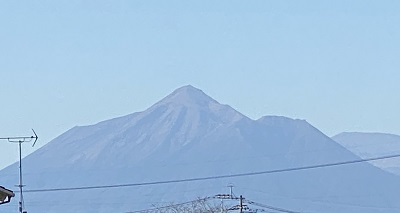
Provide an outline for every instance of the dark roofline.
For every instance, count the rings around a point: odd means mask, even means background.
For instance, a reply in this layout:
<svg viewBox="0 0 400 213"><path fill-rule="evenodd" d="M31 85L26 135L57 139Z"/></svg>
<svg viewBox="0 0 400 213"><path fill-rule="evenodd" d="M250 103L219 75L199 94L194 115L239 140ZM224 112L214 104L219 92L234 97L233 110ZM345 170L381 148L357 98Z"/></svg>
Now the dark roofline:
<svg viewBox="0 0 400 213"><path fill-rule="evenodd" d="M12 191L1 186L0 187L0 196L1 200L0 201L0 205L2 204L9 203L11 201L11 197L14 197L15 195Z"/></svg>
<svg viewBox="0 0 400 213"><path fill-rule="evenodd" d="M13 197L16 195L13 193L14 192L1 186L0 187L0 193L2 193L8 196Z"/></svg>

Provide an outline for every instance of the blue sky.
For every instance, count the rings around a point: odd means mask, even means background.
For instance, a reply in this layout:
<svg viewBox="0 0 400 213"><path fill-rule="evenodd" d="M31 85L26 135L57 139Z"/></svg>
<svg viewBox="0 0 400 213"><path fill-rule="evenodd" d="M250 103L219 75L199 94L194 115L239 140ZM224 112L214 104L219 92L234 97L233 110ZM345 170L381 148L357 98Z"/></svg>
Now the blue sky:
<svg viewBox="0 0 400 213"><path fill-rule="evenodd" d="M345 131L385 132L399 134L400 84L400 24L400 1L370 1L366 0L340 1L184 1L121 1L117 0L75 1L11 1L0 1L0 97L3 105L0 114L0 136L31 135L30 128L35 128L40 137L38 148L75 125L92 124L107 119L143 110L181 86L189 84L199 88L220 102L230 105L249 117L256 119L264 115L280 115L307 120L329 136ZM17 146L3 141L0 145L0 169L17 159ZM24 155L35 150L27 144L24 148Z"/></svg>

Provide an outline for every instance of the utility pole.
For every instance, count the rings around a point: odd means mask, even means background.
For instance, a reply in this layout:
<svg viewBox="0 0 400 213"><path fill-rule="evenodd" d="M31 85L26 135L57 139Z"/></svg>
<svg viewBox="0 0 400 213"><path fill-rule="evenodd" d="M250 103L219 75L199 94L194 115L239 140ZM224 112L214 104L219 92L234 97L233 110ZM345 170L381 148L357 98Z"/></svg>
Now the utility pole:
<svg viewBox="0 0 400 213"><path fill-rule="evenodd" d="M239 200L239 205L236 205L228 209L227 210L227 211L234 210L239 210L240 213L243 213L244 210L248 210L249 209L247 205L244 204L244 201L245 199L241 194L239 198L233 195L233 185L228 185L228 186L230 189L230 194L218 194L213 197L214 198L221 199L221 206L222 208L223 201L224 199L235 200Z"/></svg>
<svg viewBox="0 0 400 213"><path fill-rule="evenodd" d="M0 140L6 140L11 143L18 143L19 147L19 185L17 185L19 189L20 198L18 207L19 213L25 213L27 212L23 210L23 190L24 184L23 186L22 169L22 143L31 142L34 138L34 141L32 147L34 146L38 139L38 137L34 130L32 129L34 136L25 137L25 136L18 137L14 137L0 138Z"/></svg>
<svg viewBox="0 0 400 213"><path fill-rule="evenodd" d="M234 185L231 184L227 186L230 188L230 195L232 199L233 197L233 189Z"/></svg>
<svg viewBox="0 0 400 213"><path fill-rule="evenodd" d="M244 196L240 195L240 207L239 205L240 209L240 213L244 212L243 211L243 197Z"/></svg>

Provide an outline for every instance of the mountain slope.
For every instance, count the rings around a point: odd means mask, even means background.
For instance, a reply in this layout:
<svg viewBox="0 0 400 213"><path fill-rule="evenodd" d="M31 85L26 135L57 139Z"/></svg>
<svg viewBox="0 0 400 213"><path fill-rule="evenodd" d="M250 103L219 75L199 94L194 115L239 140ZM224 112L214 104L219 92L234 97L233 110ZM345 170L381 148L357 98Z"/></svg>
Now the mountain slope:
<svg viewBox="0 0 400 213"><path fill-rule="evenodd" d="M246 118L228 106L221 105L217 102L207 96L201 91L190 86L186 86L176 91L145 111L114 119L102 122L95 125L82 127L76 127L54 140L60 142L54 143L50 143L34 154L48 159L48 167L67 167L72 165L75 167L78 165L83 167L95 165L101 167L107 167L123 164L128 158L133 164L138 164L144 159L148 160L155 156L159 162L181 148L189 146L189 143L195 143L203 137L213 132L221 126L228 126L237 121ZM80 150L72 155L62 150ZM55 156L52 152L61 153ZM51 162L58 163L51 166ZM118 156L114 155L118 152ZM57 160L53 160L56 156Z"/></svg>
<svg viewBox="0 0 400 213"><path fill-rule="evenodd" d="M313 165L358 159L359 158L326 136L304 120L294 120L289 118L269 116L253 121L227 105L222 105L191 85L178 89L145 111L83 127L74 127L24 159L24 178L27 190L88 186L142 183L253 172ZM283 173L166 184L139 185L135 187L119 187L84 190L35 192L25 193L26 206L29 212L126 212L174 202L181 202L225 192L225 186L232 182L237 187L236 191L253 200L300 211L315 212L392 212L400 208L399 200L396 195L400 189L399 178L384 172L366 163L344 166ZM17 165L11 165L0 172L0 182L12 187L17 181ZM14 198L14 203L6 207L9 211L17 205Z"/></svg>
<svg viewBox="0 0 400 213"><path fill-rule="evenodd" d="M331 138L343 146L357 155L362 158L368 158L382 156L392 155L400 153L400 136L391 134L379 133L371 133L350 132L342 133ZM388 159L377 161L372 161L371 164L384 170L400 176L400 158L394 158L392 159Z"/></svg>

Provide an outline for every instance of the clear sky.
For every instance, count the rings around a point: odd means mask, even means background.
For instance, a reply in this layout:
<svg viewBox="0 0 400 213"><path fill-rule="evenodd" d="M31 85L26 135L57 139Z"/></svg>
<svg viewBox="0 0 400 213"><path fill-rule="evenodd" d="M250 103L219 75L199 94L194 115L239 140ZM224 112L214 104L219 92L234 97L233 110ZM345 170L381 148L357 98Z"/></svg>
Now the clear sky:
<svg viewBox="0 0 400 213"><path fill-rule="evenodd" d="M0 137L31 135L30 128L34 128L40 136L36 149L74 126L93 124L103 120L144 110L180 86L190 84L201 89L219 102L230 105L251 118L256 119L264 115L281 115L306 120L329 136L345 131L362 131L400 134L400 1L338 0L297 1L271 0L250 1L220 0L183 1L87 0L38 0L34 1L0 1L0 95L1 101L0 120ZM0 140L0 168L14 162L18 155L17 146ZM26 144L23 148L25 155L35 150Z"/></svg>

